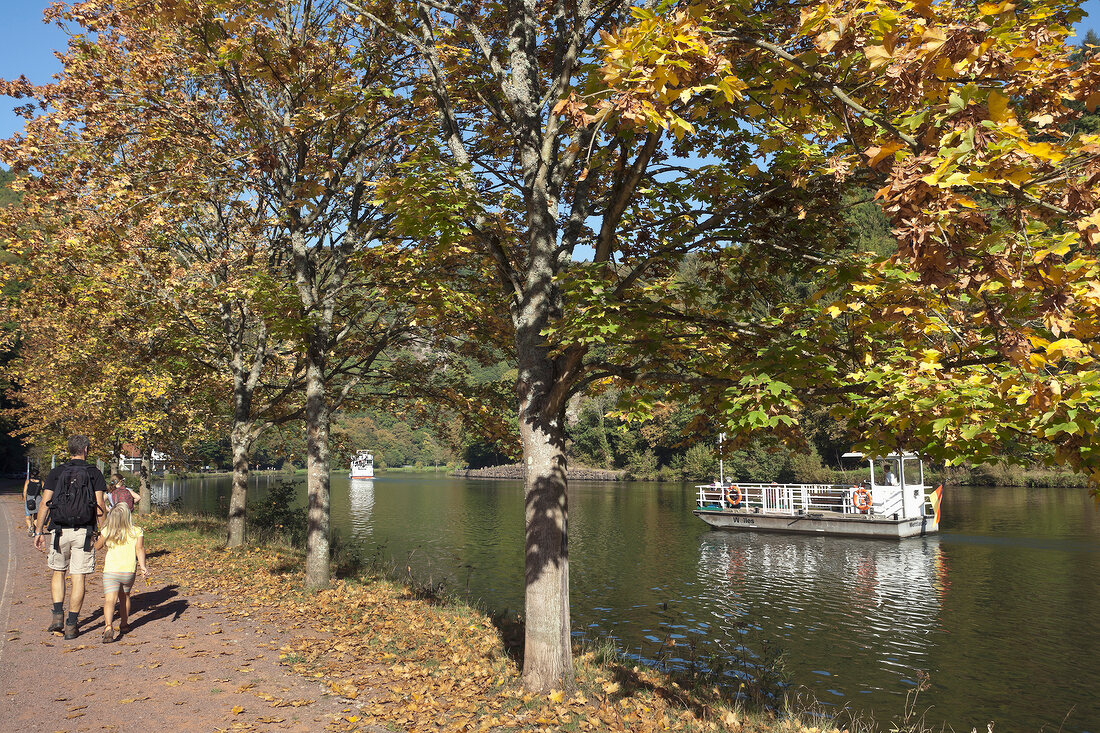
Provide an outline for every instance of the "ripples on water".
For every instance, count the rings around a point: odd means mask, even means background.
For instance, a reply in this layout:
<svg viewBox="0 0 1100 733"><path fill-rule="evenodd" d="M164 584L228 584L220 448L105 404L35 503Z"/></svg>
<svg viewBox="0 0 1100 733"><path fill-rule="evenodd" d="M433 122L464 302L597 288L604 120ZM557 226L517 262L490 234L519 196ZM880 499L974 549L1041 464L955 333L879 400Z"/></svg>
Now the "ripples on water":
<svg viewBox="0 0 1100 733"><path fill-rule="evenodd" d="M921 670L931 674L931 686L919 703L929 725L983 730L991 719L1001 731L1100 731L1100 631L1100 525L1095 508L1082 491L1055 489L951 489L945 494L943 535L899 541L711 531L691 514L695 496L690 486L573 483L570 494L572 628L577 636L613 637L629 655L686 667L696 655L727 654L761 662L768 641L783 649L792 680L823 702L875 712L881 728L899 713ZM355 481L333 476L332 517L333 527L367 555L381 555L468 595L495 611L522 609L522 487L516 482L464 481L444 477L401 474ZM208 511L224 509L227 479L159 485L154 498ZM259 492L277 477L259 477Z"/></svg>

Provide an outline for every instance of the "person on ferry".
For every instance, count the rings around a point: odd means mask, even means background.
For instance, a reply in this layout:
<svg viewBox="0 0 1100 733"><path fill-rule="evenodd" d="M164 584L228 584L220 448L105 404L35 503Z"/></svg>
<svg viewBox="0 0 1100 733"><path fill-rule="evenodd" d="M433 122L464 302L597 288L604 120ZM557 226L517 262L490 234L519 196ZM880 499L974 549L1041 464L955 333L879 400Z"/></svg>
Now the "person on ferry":
<svg viewBox="0 0 1100 733"><path fill-rule="evenodd" d="M894 474L892 465L887 465L885 472L884 484L890 486L898 486L898 481L897 476Z"/></svg>

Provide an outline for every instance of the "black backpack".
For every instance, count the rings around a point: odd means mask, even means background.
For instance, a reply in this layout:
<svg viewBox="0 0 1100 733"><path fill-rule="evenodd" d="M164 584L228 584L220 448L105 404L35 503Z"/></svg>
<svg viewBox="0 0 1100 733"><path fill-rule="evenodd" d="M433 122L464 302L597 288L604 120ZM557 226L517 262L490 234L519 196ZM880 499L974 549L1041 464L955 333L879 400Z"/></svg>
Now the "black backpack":
<svg viewBox="0 0 1100 733"><path fill-rule="evenodd" d="M52 499L48 503L52 526L56 528L73 528L94 527L96 522L97 508L91 475L87 466L81 465L66 464L59 474L55 483Z"/></svg>

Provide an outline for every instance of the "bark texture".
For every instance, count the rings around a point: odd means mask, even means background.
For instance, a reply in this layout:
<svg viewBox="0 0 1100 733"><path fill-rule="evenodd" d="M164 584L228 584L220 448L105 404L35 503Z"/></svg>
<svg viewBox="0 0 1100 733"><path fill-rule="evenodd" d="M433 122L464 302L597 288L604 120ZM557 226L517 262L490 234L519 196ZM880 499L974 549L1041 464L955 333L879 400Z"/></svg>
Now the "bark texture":
<svg viewBox="0 0 1100 733"><path fill-rule="evenodd" d="M307 509L308 513L305 582L308 590L317 590L329 587L331 576L329 562L329 470L330 466L329 443L330 413L326 395L323 367L323 354L311 353L306 378L306 404L305 408L307 447Z"/></svg>
<svg viewBox="0 0 1100 733"><path fill-rule="evenodd" d="M542 693L570 687L573 681L570 638L567 471L562 415L547 415L536 409L540 400L534 385L520 384L526 394L520 396L520 427L526 464L525 487L525 643L523 675L524 687L530 691Z"/></svg>
<svg viewBox="0 0 1100 733"><path fill-rule="evenodd" d="M139 498L138 510L140 514L147 514L151 512L151 470L152 466L151 451L151 447L143 446L141 453L141 460L139 472Z"/></svg>
<svg viewBox="0 0 1100 733"><path fill-rule="evenodd" d="M231 431L231 446L233 466L232 481L227 526L226 547L237 547L245 544L247 491L250 466L250 456L252 444L251 426L250 421L235 419Z"/></svg>

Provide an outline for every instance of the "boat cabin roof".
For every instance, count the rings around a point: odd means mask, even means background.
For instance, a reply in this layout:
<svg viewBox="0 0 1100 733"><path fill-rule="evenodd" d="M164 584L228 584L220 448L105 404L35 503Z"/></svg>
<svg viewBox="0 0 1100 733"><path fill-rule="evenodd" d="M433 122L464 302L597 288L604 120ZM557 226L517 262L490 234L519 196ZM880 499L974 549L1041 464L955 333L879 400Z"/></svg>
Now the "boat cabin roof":
<svg viewBox="0 0 1100 733"><path fill-rule="evenodd" d="M917 453L907 452L901 453L895 452L884 456L881 456L880 459L890 459L895 460L899 459L908 460L920 460L920 456ZM865 454L858 452L850 452L842 455L841 458L850 459L862 459L866 458Z"/></svg>

